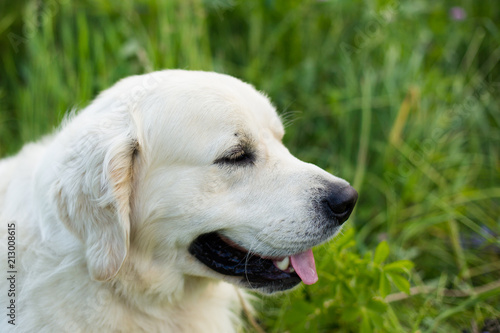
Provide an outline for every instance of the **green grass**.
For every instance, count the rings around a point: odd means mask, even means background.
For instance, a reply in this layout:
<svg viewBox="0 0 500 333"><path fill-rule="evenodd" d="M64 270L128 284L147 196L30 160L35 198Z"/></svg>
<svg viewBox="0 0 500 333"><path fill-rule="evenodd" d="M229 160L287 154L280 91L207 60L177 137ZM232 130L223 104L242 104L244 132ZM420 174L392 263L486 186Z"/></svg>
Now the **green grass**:
<svg viewBox="0 0 500 333"><path fill-rule="evenodd" d="M237 76L267 93L287 121L286 145L299 157L351 181L361 195L350 225L355 231L349 246L325 245L318 250L320 284L265 301L260 324L269 332L348 332L355 331L450 332L481 327L486 318L500 318L500 216L500 5L499 1L462 2L468 17L462 21L451 20L449 13L453 1L287 1L201 1L137 1L49 1L1 2L0 9L0 156L13 155L25 142L36 139L56 127L68 109L85 106L98 92L125 76L166 68L214 70ZM388 262L406 259L414 262L410 281L415 296L402 296L393 280L385 302L380 277L384 267L375 262L375 247L383 239L390 247ZM380 314L381 322L364 320L370 311ZM359 316L352 309L366 309ZM350 290L363 296L350 295Z"/></svg>

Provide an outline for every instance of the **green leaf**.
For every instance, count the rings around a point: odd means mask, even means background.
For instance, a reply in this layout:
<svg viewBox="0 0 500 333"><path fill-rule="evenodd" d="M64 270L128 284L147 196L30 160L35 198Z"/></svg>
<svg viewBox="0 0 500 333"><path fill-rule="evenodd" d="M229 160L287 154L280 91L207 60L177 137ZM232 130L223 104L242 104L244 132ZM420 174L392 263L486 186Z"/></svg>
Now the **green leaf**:
<svg viewBox="0 0 500 333"><path fill-rule="evenodd" d="M307 317L303 315L313 313L316 309L315 305L314 305L302 300L297 300L290 309L287 314L283 319L286 324L293 326L297 326L302 325L307 319Z"/></svg>
<svg viewBox="0 0 500 333"><path fill-rule="evenodd" d="M391 272L387 272L387 274L390 279L396 287L399 290L405 292L405 293L410 294L410 284L408 280L403 276L399 274Z"/></svg>
<svg viewBox="0 0 500 333"><path fill-rule="evenodd" d="M357 321L358 319L361 315L359 306L350 306L342 309L341 316L341 320L346 322L350 322Z"/></svg>
<svg viewBox="0 0 500 333"><path fill-rule="evenodd" d="M363 313L363 317L360 329L360 333L372 333L369 317L365 309L364 309Z"/></svg>
<svg viewBox="0 0 500 333"><path fill-rule="evenodd" d="M375 327L382 327L383 325L383 319L385 312L384 310L383 312L377 311L368 311L367 314L370 320L371 324Z"/></svg>
<svg viewBox="0 0 500 333"><path fill-rule="evenodd" d="M400 260L388 264L383 267L384 271L389 272L408 272L414 267L414 263L408 260Z"/></svg>
<svg viewBox="0 0 500 333"><path fill-rule="evenodd" d="M379 264L386 260L390 252L389 247L386 241L381 241L383 242L379 243L375 251L374 262L374 263Z"/></svg>
<svg viewBox="0 0 500 333"><path fill-rule="evenodd" d="M340 287L338 291L340 292L340 297L341 297L347 302L357 299L357 293L353 291L346 281L340 281L339 286L340 284Z"/></svg>
<svg viewBox="0 0 500 333"><path fill-rule="evenodd" d="M375 298L372 298L367 304L367 308L372 311L380 315L384 314L386 312L387 308L387 304L383 301L379 299Z"/></svg>
<svg viewBox="0 0 500 333"><path fill-rule="evenodd" d="M340 249L349 248L355 245L355 243L356 243L354 239L355 233L354 228L350 228L346 230L343 233L337 237L334 242L331 242L333 248L334 247Z"/></svg>
<svg viewBox="0 0 500 333"><path fill-rule="evenodd" d="M379 285L379 289L380 295L384 298L389 294L391 290L390 283L385 273L381 271Z"/></svg>

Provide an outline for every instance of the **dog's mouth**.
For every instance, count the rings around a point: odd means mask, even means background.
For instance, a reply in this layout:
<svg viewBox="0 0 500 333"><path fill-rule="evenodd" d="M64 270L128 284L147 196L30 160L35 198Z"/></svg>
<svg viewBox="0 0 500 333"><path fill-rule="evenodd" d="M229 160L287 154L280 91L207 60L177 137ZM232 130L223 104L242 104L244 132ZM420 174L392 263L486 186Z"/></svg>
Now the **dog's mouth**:
<svg viewBox="0 0 500 333"><path fill-rule="evenodd" d="M304 252L285 257L269 257L250 252L229 239L215 232L201 235L193 242L189 248L189 252L201 262L213 270L223 275L241 277L241 284L247 288L258 289L268 292L282 291L293 287L302 281L306 284L314 284L318 279L315 267L314 257L310 249Z"/></svg>

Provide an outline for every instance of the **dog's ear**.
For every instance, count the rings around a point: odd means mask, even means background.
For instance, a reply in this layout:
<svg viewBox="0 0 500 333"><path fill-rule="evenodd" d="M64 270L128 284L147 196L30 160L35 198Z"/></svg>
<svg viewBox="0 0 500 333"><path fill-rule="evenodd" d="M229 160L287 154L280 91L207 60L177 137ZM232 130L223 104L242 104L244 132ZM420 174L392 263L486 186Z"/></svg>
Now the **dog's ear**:
<svg viewBox="0 0 500 333"><path fill-rule="evenodd" d="M112 119L95 119L78 115L64 130L68 141L60 157L57 179L54 193L59 217L68 229L80 238L85 245L87 264L90 275L94 280L103 281L113 278L119 271L127 255L129 243L130 219L130 199L132 188L133 160L138 147L135 131L130 121L119 116Z"/></svg>

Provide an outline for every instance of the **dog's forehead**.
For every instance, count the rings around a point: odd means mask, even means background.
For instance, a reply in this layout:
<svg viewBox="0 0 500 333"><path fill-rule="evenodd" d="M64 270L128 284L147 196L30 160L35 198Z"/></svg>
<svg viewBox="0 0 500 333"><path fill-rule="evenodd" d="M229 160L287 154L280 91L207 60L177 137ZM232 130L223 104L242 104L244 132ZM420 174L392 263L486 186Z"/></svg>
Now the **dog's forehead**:
<svg viewBox="0 0 500 333"><path fill-rule="evenodd" d="M155 146L168 147L173 141L178 148L189 146L189 150L201 151L208 149L219 151L228 145L235 144L243 140L252 141L259 141L262 136L271 137L280 141L284 133L284 128L275 109L266 96L259 92L252 86L230 76L212 73L196 72L181 72L172 74L162 80L160 86L145 99L145 103L141 106L145 139Z"/></svg>

